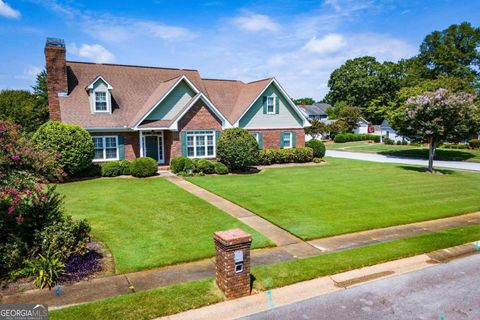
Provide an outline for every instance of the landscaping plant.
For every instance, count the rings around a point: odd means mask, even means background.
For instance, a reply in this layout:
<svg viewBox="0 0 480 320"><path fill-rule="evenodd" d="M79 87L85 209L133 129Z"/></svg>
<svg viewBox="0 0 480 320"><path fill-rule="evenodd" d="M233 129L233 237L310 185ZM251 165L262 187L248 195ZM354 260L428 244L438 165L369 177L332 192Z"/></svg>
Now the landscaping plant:
<svg viewBox="0 0 480 320"><path fill-rule="evenodd" d="M244 171L247 167L258 163L258 145L256 140L251 133L244 129L240 128L231 128L223 131L218 142L217 151L217 156L220 162L224 163L230 170L237 171Z"/></svg>
<svg viewBox="0 0 480 320"><path fill-rule="evenodd" d="M157 173L158 169L158 164L156 160L152 158L146 157L140 157L142 158L137 158L131 162L130 167L130 172L132 176L137 177L146 177L153 176Z"/></svg>
<svg viewBox="0 0 480 320"><path fill-rule="evenodd" d="M34 283L38 288L42 289L48 287L49 290L56 284L60 277L64 272L64 265L58 257L59 253L53 253L47 252L47 254L45 255L40 254L37 259L30 261L27 268L29 274L35 277Z"/></svg>
<svg viewBox="0 0 480 320"><path fill-rule="evenodd" d="M312 139L308 141L307 141L305 145L308 147L312 148L314 157L318 158L322 158L326 155L325 154L326 149L324 143L321 141L316 139Z"/></svg>
<svg viewBox="0 0 480 320"><path fill-rule="evenodd" d="M228 174L228 167L224 164L220 162L214 162L214 165L215 173L221 175Z"/></svg>
<svg viewBox="0 0 480 320"><path fill-rule="evenodd" d="M69 175L73 175L89 167L93 159L94 153L94 146L89 133L84 129L76 125L72 125L54 121L50 121L40 126L33 136L33 142L40 148L48 151L55 155L57 164L62 170Z"/></svg>
<svg viewBox="0 0 480 320"><path fill-rule="evenodd" d="M118 161L113 161L105 162L100 165L101 169L101 175L105 177L113 177L121 175L129 175L130 173L130 161L126 160L120 160Z"/></svg>

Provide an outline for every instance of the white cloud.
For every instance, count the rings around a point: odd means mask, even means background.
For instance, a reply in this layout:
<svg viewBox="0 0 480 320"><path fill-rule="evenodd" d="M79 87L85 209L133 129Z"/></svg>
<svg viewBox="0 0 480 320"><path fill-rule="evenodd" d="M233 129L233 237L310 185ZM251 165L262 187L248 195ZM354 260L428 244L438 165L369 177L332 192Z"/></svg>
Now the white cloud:
<svg viewBox="0 0 480 320"><path fill-rule="evenodd" d="M231 20L232 23L241 29L248 32L255 32L264 31L275 32L280 29L280 25L273 21L269 16L265 15L252 13L247 14L242 16L236 17Z"/></svg>
<svg viewBox="0 0 480 320"><path fill-rule="evenodd" d="M322 38L318 39L314 37L309 41L308 41L303 48L305 50L314 53L323 54L335 52L343 48L346 44L345 40L343 36L339 34L335 34L331 33L333 34L328 34Z"/></svg>
<svg viewBox="0 0 480 320"><path fill-rule="evenodd" d="M74 43L69 46L72 50L72 53L78 55L79 57L86 58L93 61L97 63L110 63L115 60L115 56L109 51L100 44L82 44L78 49Z"/></svg>
<svg viewBox="0 0 480 320"><path fill-rule="evenodd" d="M0 0L0 16L2 16L8 18L12 18L16 19L20 18L21 14L20 11L17 10L12 8L9 4L6 3L2 0Z"/></svg>
<svg viewBox="0 0 480 320"><path fill-rule="evenodd" d="M29 66L28 68L24 69L23 73L19 75L15 75L14 78L16 79L33 81L35 80L37 75L42 71L42 68L35 66Z"/></svg>

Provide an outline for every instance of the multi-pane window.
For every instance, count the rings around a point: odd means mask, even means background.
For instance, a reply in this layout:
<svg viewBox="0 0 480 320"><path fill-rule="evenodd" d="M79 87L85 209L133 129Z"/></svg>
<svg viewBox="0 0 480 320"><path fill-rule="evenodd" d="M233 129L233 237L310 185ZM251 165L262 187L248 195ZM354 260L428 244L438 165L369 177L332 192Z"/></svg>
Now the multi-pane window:
<svg viewBox="0 0 480 320"><path fill-rule="evenodd" d="M96 93L95 91L95 111L98 112L103 112L107 111L107 96L106 92L101 91L97 91Z"/></svg>
<svg viewBox="0 0 480 320"><path fill-rule="evenodd" d="M268 96L267 99L267 114L275 114L275 97L271 96Z"/></svg>
<svg viewBox="0 0 480 320"><path fill-rule="evenodd" d="M215 131L187 131L186 134L186 144L187 156L195 158L198 157L215 157Z"/></svg>
<svg viewBox="0 0 480 320"><path fill-rule="evenodd" d="M290 132L283 132L282 136L282 140L283 148L292 148L292 133Z"/></svg>
<svg viewBox="0 0 480 320"><path fill-rule="evenodd" d="M94 160L98 161L113 160L118 160L118 136L97 136L92 138L94 145Z"/></svg>

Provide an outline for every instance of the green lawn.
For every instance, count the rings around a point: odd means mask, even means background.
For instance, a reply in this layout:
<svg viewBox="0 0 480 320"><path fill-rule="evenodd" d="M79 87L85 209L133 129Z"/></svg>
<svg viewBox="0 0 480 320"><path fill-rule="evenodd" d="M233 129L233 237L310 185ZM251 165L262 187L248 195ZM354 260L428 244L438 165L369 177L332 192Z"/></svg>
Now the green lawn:
<svg viewBox="0 0 480 320"><path fill-rule="evenodd" d="M258 174L196 177L189 178L190 181L238 204L258 214L285 229L304 239L311 239L444 217L456 215L480 210L480 173L445 170L443 175L426 173L419 167L334 158L327 158L327 164L322 166L268 169Z"/></svg>
<svg viewBox="0 0 480 320"><path fill-rule="evenodd" d="M377 143L369 143L365 141L361 141L359 142L335 143L327 143L326 145L327 149L332 150L357 152L368 153L375 153L394 156L428 159L428 149L424 147L418 147L406 145L405 146L393 145L388 145ZM452 149L447 149L439 148L437 150L435 159L440 160L461 161L480 162L480 150Z"/></svg>
<svg viewBox="0 0 480 320"><path fill-rule="evenodd" d="M77 218L85 218L91 223L93 236L105 244L113 253L117 272L121 273L162 266L210 257L214 255L214 244L212 238L214 231L239 227L252 233L254 240L252 246L255 248L273 245L268 239L222 211L161 178L147 179L98 179L57 185L58 191L65 196L65 212Z"/></svg>

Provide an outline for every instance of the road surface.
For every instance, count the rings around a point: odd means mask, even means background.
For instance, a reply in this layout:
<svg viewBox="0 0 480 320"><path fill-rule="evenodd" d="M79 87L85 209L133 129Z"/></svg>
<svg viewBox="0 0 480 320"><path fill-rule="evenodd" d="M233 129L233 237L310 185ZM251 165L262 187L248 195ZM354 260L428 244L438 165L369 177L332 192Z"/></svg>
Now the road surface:
<svg viewBox="0 0 480 320"><path fill-rule="evenodd" d="M366 153L353 152L330 150L326 150L326 156L332 157L352 159L386 163L394 163L416 165L425 166L429 165L427 160L383 155ZM473 171L480 171L480 163L461 161L444 161L434 160L434 167L442 168L457 169Z"/></svg>
<svg viewBox="0 0 480 320"><path fill-rule="evenodd" d="M278 319L287 320L292 319L333 319L337 320L366 319L424 319L443 320L480 319L480 254L467 257L421 270L377 281L329 294L319 296L311 299L242 318L243 320Z"/></svg>

